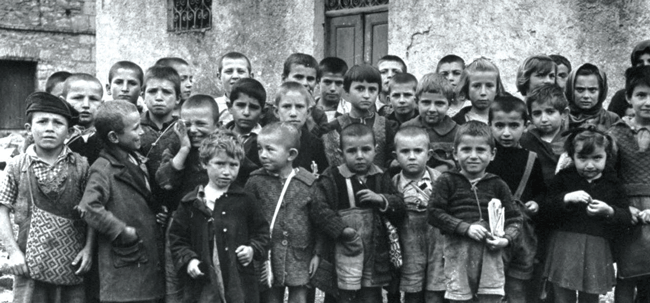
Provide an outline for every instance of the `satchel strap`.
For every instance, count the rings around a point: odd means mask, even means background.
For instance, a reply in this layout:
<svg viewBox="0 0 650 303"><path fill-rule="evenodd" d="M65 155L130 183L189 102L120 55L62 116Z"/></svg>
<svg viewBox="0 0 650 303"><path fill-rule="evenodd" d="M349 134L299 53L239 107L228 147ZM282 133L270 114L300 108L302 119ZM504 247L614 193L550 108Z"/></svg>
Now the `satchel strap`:
<svg viewBox="0 0 650 303"><path fill-rule="evenodd" d="M532 172L533 167L535 159L536 159L536 153L529 151L527 162L524 173L520 182L517 189L514 194L513 197L514 200L520 200L521 197Z"/></svg>
<svg viewBox="0 0 650 303"><path fill-rule="evenodd" d="M277 203L276 206L272 219L270 226L270 234L272 237L272 234L275 222L280 209L286 192L288 188L288 186L291 180L295 175L296 173L295 169L292 169L285 182L282 190Z"/></svg>

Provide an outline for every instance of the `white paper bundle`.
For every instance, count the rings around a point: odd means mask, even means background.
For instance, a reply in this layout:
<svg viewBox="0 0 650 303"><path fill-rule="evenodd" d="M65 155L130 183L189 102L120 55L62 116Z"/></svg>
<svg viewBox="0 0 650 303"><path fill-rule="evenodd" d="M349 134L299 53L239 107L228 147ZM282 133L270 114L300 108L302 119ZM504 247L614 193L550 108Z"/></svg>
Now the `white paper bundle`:
<svg viewBox="0 0 650 303"><path fill-rule="evenodd" d="M504 214L504 209L499 199L493 198L488 205L488 209L490 228L491 232L493 236L502 237L505 235L504 226L505 217Z"/></svg>

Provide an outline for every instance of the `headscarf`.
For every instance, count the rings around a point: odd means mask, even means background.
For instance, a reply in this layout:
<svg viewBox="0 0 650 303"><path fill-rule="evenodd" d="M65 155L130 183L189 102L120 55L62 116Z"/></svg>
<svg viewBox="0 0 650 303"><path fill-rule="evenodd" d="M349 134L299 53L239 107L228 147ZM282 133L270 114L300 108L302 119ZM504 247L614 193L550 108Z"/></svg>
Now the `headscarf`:
<svg viewBox="0 0 650 303"><path fill-rule="evenodd" d="M650 53L650 40L646 40L637 44L634 48L631 54L631 66L635 66L639 56L640 56L644 53Z"/></svg>
<svg viewBox="0 0 650 303"><path fill-rule="evenodd" d="M574 119L583 120L588 120L598 115L602 108L602 105L607 96L608 87L606 74L596 66L590 63L586 63L581 65L577 68L571 71L568 77L565 89L565 95L569 104L570 112L572 120ZM597 77L599 81L599 98L597 104L590 109L584 110L575 105L574 94L574 88L576 79L579 71L586 68L597 70ZM578 120L573 122L579 122Z"/></svg>

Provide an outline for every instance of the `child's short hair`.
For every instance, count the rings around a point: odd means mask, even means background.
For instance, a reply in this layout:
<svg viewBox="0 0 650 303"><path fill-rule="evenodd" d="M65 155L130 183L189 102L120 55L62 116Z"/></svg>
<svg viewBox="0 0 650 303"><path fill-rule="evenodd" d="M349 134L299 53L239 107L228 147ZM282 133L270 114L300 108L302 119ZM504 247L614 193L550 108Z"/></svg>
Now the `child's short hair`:
<svg viewBox="0 0 650 303"><path fill-rule="evenodd" d="M650 66L641 66L637 67L632 67L627 69L625 73L626 80L625 85L625 90L627 98L631 99L634 90L636 86L643 85L650 86Z"/></svg>
<svg viewBox="0 0 650 303"><path fill-rule="evenodd" d="M455 95L454 88L445 77L437 73L430 73L423 76L419 82L416 91L416 95L418 102L423 93L442 94L446 98L449 104L454 100Z"/></svg>
<svg viewBox="0 0 650 303"><path fill-rule="evenodd" d="M475 60L467 66L464 70L462 74L459 82L460 84L457 88L457 95L464 97L468 100L469 93L470 77L478 72L492 72L496 73L496 96L502 96L506 94L505 89L502 82L500 77L500 73L498 68L495 64L485 57L480 58Z"/></svg>
<svg viewBox="0 0 650 303"><path fill-rule="evenodd" d="M543 104L550 103L553 108L562 113L568 106L568 102L564 93L563 89L556 84L544 84L535 88L527 95L526 102L527 110L532 113L532 104L534 103Z"/></svg>
<svg viewBox="0 0 650 303"><path fill-rule="evenodd" d="M229 130L223 129L219 129L211 134L208 138L204 139L199 149L199 159L202 164L207 165L211 159L215 157L220 152L224 152L227 156L240 161L245 157L243 146L235 133Z"/></svg>
<svg viewBox="0 0 650 303"><path fill-rule="evenodd" d="M404 126L406 127L401 127L396 133L394 139L394 144L396 149L397 147L397 142L398 138L413 138L421 136L425 136L427 144L427 149L430 142L430 138L427 132L424 128L415 126Z"/></svg>
<svg viewBox="0 0 650 303"><path fill-rule="evenodd" d="M142 69L136 64L130 61L119 61L112 66L109 71L109 76L108 81L110 84L118 69L125 69L135 71L137 74L139 82L140 80L140 85L144 85L144 74Z"/></svg>
<svg viewBox="0 0 650 303"><path fill-rule="evenodd" d="M299 92L305 99L305 103L309 109L314 102L312 96L303 85L297 82L293 81L288 81L282 83L279 88L275 95L274 102L275 107L277 108L283 96L284 96L291 91L295 92Z"/></svg>
<svg viewBox="0 0 650 303"><path fill-rule="evenodd" d="M491 125L494 116L494 112L500 111L506 113L516 112L520 114L521 119L523 119L524 123L528 122L529 118L527 110L526 105L523 100L513 96L498 96L490 106L488 117L489 125Z"/></svg>
<svg viewBox="0 0 650 303"><path fill-rule="evenodd" d="M594 152L596 147L603 147L608 157L607 162L611 163L617 151L616 143L611 136L600 130L596 126L590 125L585 128L579 128L568 131L570 133L565 142L564 145L565 150L569 156L573 159L576 154L581 155L588 155ZM576 146L578 142L582 142L582 147L580 150L576 150Z"/></svg>
<svg viewBox="0 0 650 303"><path fill-rule="evenodd" d="M405 73L399 73L394 75L391 79L389 83L389 94L394 84L412 84L414 92L417 88L418 84L417 78L413 75L409 73L403 72Z"/></svg>
<svg viewBox="0 0 650 303"><path fill-rule="evenodd" d="M457 62L461 64L462 68L465 69L465 62L462 58L458 56L453 54L450 54L445 56L441 59L439 61L436 68L436 73L439 73L440 68L442 64L451 63Z"/></svg>
<svg viewBox="0 0 650 303"><path fill-rule="evenodd" d="M252 66L250 60L243 54L239 52L228 52L220 58L218 67L218 71L220 74L223 68L223 62L226 58L235 60L238 59L243 59L246 61L249 74L251 71L252 73Z"/></svg>
<svg viewBox="0 0 650 303"><path fill-rule="evenodd" d="M400 63L402 66L402 72L405 73L407 72L407 67L405 63L400 57L393 55L385 55L378 60L377 65L378 67L382 62L387 61L392 61Z"/></svg>
<svg viewBox="0 0 650 303"><path fill-rule="evenodd" d="M640 56L646 53L650 54L650 40L646 40L642 41L636 45L631 53L631 66L635 66Z"/></svg>
<svg viewBox="0 0 650 303"><path fill-rule="evenodd" d="M316 80L319 80L321 75L318 64L318 61L312 56L307 54L301 53L293 53L285 60L283 68L282 79L286 79L290 73L293 65L302 65L308 68L312 68L316 70Z"/></svg>
<svg viewBox="0 0 650 303"><path fill-rule="evenodd" d="M258 81L252 78L244 78L237 81L232 87L230 95L231 104L240 97L240 94L244 94L258 101L261 108L264 108L266 104L266 91L263 85Z"/></svg>
<svg viewBox="0 0 650 303"><path fill-rule="evenodd" d="M147 70L144 78L143 87L143 91L146 91L146 83L151 79L159 79L166 80L172 82L175 90L176 97L179 97L181 93L181 79L179 74L174 68L167 66L158 65L154 65Z"/></svg>
<svg viewBox="0 0 650 303"><path fill-rule="evenodd" d="M70 72L64 71L58 71L49 76L46 82L45 92L51 93L55 86L61 83L66 81L66 79L72 75Z"/></svg>
<svg viewBox="0 0 650 303"><path fill-rule="evenodd" d="M565 57L561 55L557 54L554 54L549 56L556 64L557 66L561 65L565 65L567 68L569 73L572 69L572 66L569 60Z"/></svg>
<svg viewBox="0 0 650 303"><path fill-rule="evenodd" d="M258 135L258 139L261 136L278 136L283 140L279 140L289 149L294 148L299 151L300 147L300 141L301 131L293 125L287 122L274 122L264 126L260 131Z"/></svg>
<svg viewBox="0 0 650 303"><path fill-rule="evenodd" d="M599 95L598 104L602 104L607 96L608 85L607 84L607 77L605 72L600 69L596 66L590 63L586 63L579 67L575 70L571 72L568 78L573 83L568 83L565 92L568 101L572 103L574 102L574 96L575 82L579 76L583 76L596 75L599 85Z"/></svg>
<svg viewBox="0 0 650 303"><path fill-rule="evenodd" d="M343 86L345 91L348 92L353 81L361 82L365 81L369 83L374 83L378 84L379 91L382 91L382 84L381 75L379 71L376 67L366 64L362 64L360 65L356 65L349 69L346 75L345 73Z"/></svg>
<svg viewBox="0 0 650 303"><path fill-rule="evenodd" d="M181 58L177 57L165 57L155 61L157 62L153 65L160 66L172 67L175 65L185 65L189 66L189 63L185 60Z"/></svg>
<svg viewBox="0 0 650 303"><path fill-rule="evenodd" d="M101 92L103 96L103 88L101 82L95 77L89 74L85 73L74 73L69 76L65 81L62 93L63 98L67 97L68 92L72 83L78 81L95 82L99 87L101 91Z"/></svg>
<svg viewBox="0 0 650 303"><path fill-rule="evenodd" d="M110 144L108 137L109 132L113 131L119 134L123 134L125 126L123 118L134 112L138 113L137 107L133 104L129 102L121 100L114 100L116 101L104 102L99 106L95 118L94 125L98 135L105 143Z"/></svg>
<svg viewBox="0 0 650 303"><path fill-rule="evenodd" d="M518 68L516 76L516 86L519 92L525 97L527 93L529 88L530 76L534 73L545 75L551 72L557 72L557 66L551 57L544 55L536 55L527 58L523 62Z"/></svg>
<svg viewBox="0 0 650 303"><path fill-rule="evenodd" d="M343 128L340 133L340 149L342 150L344 149L343 145L343 141L344 137L362 137L367 135L371 135L373 139L373 145L377 144L376 141L375 135L372 128L364 124L356 123L352 123Z"/></svg>
<svg viewBox="0 0 650 303"><path fill-rule="evenodd" d="M336 57L327 57L320 61L319 66L319 70L321 74L328 73L336 74L345 75L348 69L348 65L343 59Z"/></svg>
<svg viewBox="0 0 650 303"><path fill-rule="evenodd" d="M490 148L494 149L496 145L490 127L486 124L482 122L473 120L466 123L460 126L455 136L454 141L454 149L458 149L457 148L461 142L463 136L468 136L481 138L485 139Z"/></svg>
<svg viewBox="0 0 650 303"><path fill-rule="evenodd" d="M210 109L212 113L213 120L216 126L218 124L220 113L219 108L217 103L213 97L208 95L202 94L196 94L198 95L193 95L185 101L182 105L180 110L181 112L185 109L195 108L204 109Z"/></svg>

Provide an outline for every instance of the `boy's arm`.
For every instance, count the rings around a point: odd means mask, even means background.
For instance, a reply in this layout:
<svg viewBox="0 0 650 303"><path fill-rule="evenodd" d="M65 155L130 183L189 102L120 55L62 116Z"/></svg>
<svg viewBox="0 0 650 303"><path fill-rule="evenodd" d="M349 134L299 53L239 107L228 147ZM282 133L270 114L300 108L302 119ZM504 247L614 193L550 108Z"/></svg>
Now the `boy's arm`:
<svg viewBox="0 0 650 303"><path fill-rule="evenodd" d="M28 274L28 270L23 252L20 249L14 237L10 216L10 208L2 204L0 207L0 239L4 245L4 248L9 255L8 267L2 268L2 272L17 275L24 275Z"/></svg>
<svg viewBox="0 0 650 303"><path fill-rule="evenodd" d="M392 151L395 151L394 140L395 135L399 127L396 121L386 119L386 143L385 147L386 151L386 163L384 164L386 168L390 168L392 164L397 166L395 155ZM392 162L395 161L395 163Z"/></svg>
<svg viewBox="0 0 650 303"><path fill-rule="evenodd" d="M169 228L168 237L172 258L172 262L177 272L182 273L186 272L185 268L192 259L198 259L199 257L197 253L192 250L190 226L191 217L189 208L181 204L174 215Z"/></svg>
<svg viewBox="0 0 650 303"><path fill-rule="evenodd" d="M262 212L261 206L252 196L248 195L244 198L248 200L249 209L247 221L249 228L249 241L248 245L253 249L253 258L256 260L264 260L267 256L267 252L270 245L270 234L269 225Z"/></svg>
<svg viewBox="0 0 650 303"><path fill-rule="evenodd" d="M174 164L174 161L179 157L183 158L183 163L188 155L182 151L183 149L182 147L176 155L168 148L163 152L162 159L161 163L155 175L155 179L160 187L165 190L172 190L179 187L182 183L184 173L183 166L181 168L177 168ZM185 156L178 156L183 154Z"/></svg>
<svg viewBox="0 0 650 303"><path fill-rule="evenodd" d="M406 205L404 201L402 193L399 192L394 185L388 173L384 173L380 179L381 185L382 195L387 203L386 208L380 209L388 219L394 226L400 226L402 225L406 215Z"/></svg>
<svg viewBox="0 0 650 303"><path fill-rule="evenodd" d="M319 229L332 239L338 239L341 235L343 231L347 226L327 202L326 190L325 188L332 184L324 184L322 183L330 180L326 179L327 181L321 180L317 181L312 188L311 201L309 207L310 220L314 223L311 224Z"/></svg>
<svg viewBox="0 0 650 303"><path fill-rule="evenodd" d="M538 205L544 201L546 195L547 189L545 182L542 168L541 163L537 157L534 162L533 167L529 181L528 180L529 187L532 191L532 195L533 199ZM527 200L522 202L528 202Z"/></svg>
<svg viewBox="0 0 650 303"><path fill-rule="evenodd" d="M523 220L522 215L519 210L515 207L512 195L509 188L506 183L502 180L498 178L498 183L495 184L496 188L497 197L501 202L504 208L504 214L505 218L504 227L505 233L504 238L507 239L511 244L519 235L520 231Z"/></svg>
<svg viewBox="0 0 650 303"><path fill-rule="evenodd" d="M437 227L443 232L450 234L457 234L463 236L465 236L471 224L463 221L462 220L451 215L447 212L449 205L449 199L454 190L451 185L451 181L448 174L444 174L435 181L434 186L428 205L428 221L430 225Z"/></svg>

